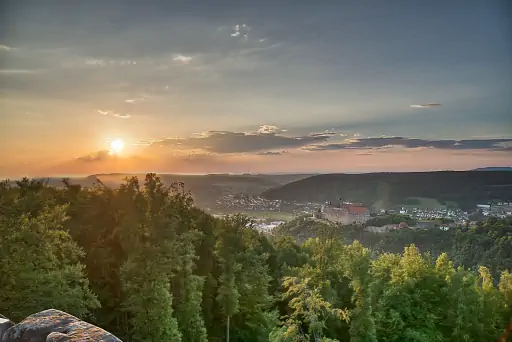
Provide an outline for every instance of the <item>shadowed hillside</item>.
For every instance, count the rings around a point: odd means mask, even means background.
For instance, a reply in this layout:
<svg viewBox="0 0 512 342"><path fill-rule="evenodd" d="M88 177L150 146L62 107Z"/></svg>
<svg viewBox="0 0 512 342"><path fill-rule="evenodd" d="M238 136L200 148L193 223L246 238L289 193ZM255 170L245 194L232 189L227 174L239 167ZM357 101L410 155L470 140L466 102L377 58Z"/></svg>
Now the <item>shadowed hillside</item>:
<svg viewBox="0 0 512 342"><path fill-rule="evenodd" d="M413 204L414 198L430 198L438 200L441 204L456 205L463 209L473 209L478 202L486 202L492 200L512 200L512 173L508 172L462 171L448 171L444 172L396 173L350 174L330 174L314 176L265 191L262 196L269 199L292 200L300 202L317 202L334 201L341 196L344 200L359 201L376 207L387 208L396 205Z"/></svg>

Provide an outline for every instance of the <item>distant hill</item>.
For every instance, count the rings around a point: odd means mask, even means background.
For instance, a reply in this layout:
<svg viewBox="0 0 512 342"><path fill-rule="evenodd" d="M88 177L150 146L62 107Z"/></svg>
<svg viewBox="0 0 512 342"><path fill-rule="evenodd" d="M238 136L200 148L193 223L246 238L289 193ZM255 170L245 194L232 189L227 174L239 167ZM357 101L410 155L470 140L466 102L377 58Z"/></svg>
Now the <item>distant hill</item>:
<svg viewBox="0 0 512 342"><path fill-rule="evenodd" d="M311 176L311 174L232 174L185 175L171 174L158 174L164 183L169 185L175 182L183 182L186 191L190 191L197 205L203 207L210 207L214 206L218 198L222 195L244 193L256 195L268 189L276 187ZM68 178L70 183L87 187L91 186L99 181L107 187L117 187L128 177L138 177L140 183L144 182L145 174L111 173L113 174L98 174L85 177L72 177ZM44 178L37 178L46 182L50 185L58 187L63 186L62 177L52 177Z"/></svg>
<svg viewBox="0 0 512 342"><path fill-rule="evenodd" d="M473 171L512 171L512 167L487 167L483 168L478 168Z"/></svg>
<svg viewBox="0 0 512 342"><path fill-rule="evenodd" d="M258 194L265 190L305 178L312 176L308 174L272 175L260 174L256 175L246 174L218 174L196 175L159 174L159 176L165 184L170 184L174 182L183 182L186 189L191 191L193 195L206 195L211 192L217 198L220 194L229 193L242 193ZM94 175L106 185L111 186L116 186L123 182L126 177L137 176L142 183L144 180L145 174L99 174Z"/></svg>
<svg viewBox="0 0 512 342"><path fill-rule="evenodd" d="M70 184L75 185L79 185L83 187L90 187L97 183L98 183L98 178L94 175L84 177L73 177L67 178ZM37 178L33 178L33 180L42 181L50 186L59 187L64 187L63 179L67 177L39 177ZM10 180L11 183L14 184L16 180Z"/></svg>
<svg viewBox="0 0 512 342"><path fill-rule="evenodd" d="M331 234L333 233L340 238L346 230L346 228L331 222L311 219L311 217L301 216L274 228L273 232L274 236L287 235L292 237L300 244L301 244L310 238L314 238L322 236L324 234Z"/></svg>
<svg viewBox="0 0 512 342"><path fill-rule="evenodd" d="M261 196L270 199L277 199L290 201L322 203L326 201L336 201L339 196L345 200L358 201L377 208L389 208L397 205L412 204L417 198L434 199L440 203L454 206L458 204L459 208L470 210L475 208L476 203L492 200L501 200L512 201L512 173L507 171L444 171L442 172L393 173L347 174L328 174L314 176L293 182L264 191Z"/></svg>
<svg viewBox="0 0 512 342"><path fill-rule="evenodd" d="M201 207L214 207L216 202L222 195L244 193L256 195L268 189L276 187L311 176L311 174L221 174L196 175L158 174L164 183L169 185L175 182L183 182L186 191L190 191L197 205ZM118 187L128 177L138 177L140 183L144 182L145 174L111 173L113 174L98 174L85 177L72 177L68 178L70 183L87 187L91 186L99 181L106 186L111 188ZM48 182L49 185L59 187L63 186L62 177L52 177L44 178L42 177L37 179Z"/></svg>
<svg viewBox="0 0 512 342"><path fill-rule="evenodd" d="M186 190L190 191L197 205L203 207L213 207L218 198L223 195L232 194L244 193L256 195L266 190L311 176L309 174L301 175L240 175L220 174L198 175L181 175L163 174L159 176L165 184L170 184L174 182L183 182ZM96 175L100 180L111 184L113 180L109 177L105 175Z"/></svg>

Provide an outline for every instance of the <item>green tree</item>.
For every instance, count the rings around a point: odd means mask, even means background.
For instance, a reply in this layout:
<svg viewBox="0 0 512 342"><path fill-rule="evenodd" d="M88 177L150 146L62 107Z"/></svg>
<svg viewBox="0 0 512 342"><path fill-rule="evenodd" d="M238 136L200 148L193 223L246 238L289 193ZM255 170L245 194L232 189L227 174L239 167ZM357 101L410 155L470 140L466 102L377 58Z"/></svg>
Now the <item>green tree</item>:
<svg viewBox="0 0 512 342"><path fill-rule="evenodd" d="M216 299L226 320L226 341L230 340L230 320L232 316L238 312L239 306L239 299L240 295L237 286L235 278L239 266L236 259L237 250L241 250L241 232L243 228L244 218L240 216L236 216L220 222L219 227L217 241L215 246L216 256L219 260L221 275L219 279L219 289Z"/></svg>
<svg viewBox="0 0 512 342"><path fill-rule="evenodd" d="M501 294L505 301L506 305L505 315L505 319L508 319L508 323L503 333L501 342L507 341L512 331L512 274L508 271L503 271L500 277L498 288Z"/></svg>
<svg viewBox="0 0 512 342"><path fill-rule="evenodd" d="M354 306L351 312L350 331L351 341L360 342L372 342L377 341L375 325L372 312L371 275L370 277L371 257L370 250L362 246L359 242L355 241L352 245L349 245L344 248L340 260L340 271L344 272L346 277L350 279L350 286L353 292L352 299Z"/></svg>
<svg viewBox="0 0 512 342"><path fill-rule="evenodd" d="M63 224L66 220L66 206L60 206L50 203L39 203L46 197L40 194L47 190L41 184L29 183L18 189L13 189L5 185L0 188L2 205L0 215L0 266L0 311L15 321L20 320L33 313L50 308L63 310L82 318L88 317L91 310L99 306L99 302L90 290L80 261L83 256L83 252L63 228Z"/></svg>
<svg viewBox="0 0 512 342"><path fill-rule="evenodd" d="M121 277L125 296L124 307L131 316L132 330L131 334L134 341L181 341L181 336L177 320L174 315L171 285L170 281L173 268L178 262L177 233L173 228L174 208L169 205L171 198L169 191L155 174L147 174L143 189L139 189L137 180L133 179L127 183L134 200L132 214L126 217L122 225L126 238L126 249L130 250L128 258L121 270Z"/></svg>
<svg viewBox="0 0 512 342"><path fill-rule="evenodd" d="M271 335L272 339L276 341L307 341L311 340L316 341L324 341L328 319L332 317L336 319L347 321L349 318L348 311L334 307L331 303L324 298L322 294L325 288L329 286L328 281L323 281L319 283L309 274L316 271L306 266L298 277L285 277L283 281L283 285L286 290L285 297L290 299L289 304L292 312L283 323L283 328L275 330Z"/></svg>

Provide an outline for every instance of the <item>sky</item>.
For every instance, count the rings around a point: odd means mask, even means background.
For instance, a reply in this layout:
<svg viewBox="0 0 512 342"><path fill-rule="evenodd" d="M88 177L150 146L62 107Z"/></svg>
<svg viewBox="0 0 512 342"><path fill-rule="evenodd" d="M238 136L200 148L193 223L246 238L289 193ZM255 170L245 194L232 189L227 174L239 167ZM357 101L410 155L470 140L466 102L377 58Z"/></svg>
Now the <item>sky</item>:
<svg viewBox="0 0 512 342"><path fill-rule="evenodd" d="M411 0L327 1L245 1L99 0L77 1L51 0L2 0L0 4L0 145L3 151L0 161L0 177L75 175L116 172L211 173L238 172L352 172L460 170L489 166L512 166L512 7L506 0L422 1ZM121 141L125 149L111 147L112 141Z"/></svg>

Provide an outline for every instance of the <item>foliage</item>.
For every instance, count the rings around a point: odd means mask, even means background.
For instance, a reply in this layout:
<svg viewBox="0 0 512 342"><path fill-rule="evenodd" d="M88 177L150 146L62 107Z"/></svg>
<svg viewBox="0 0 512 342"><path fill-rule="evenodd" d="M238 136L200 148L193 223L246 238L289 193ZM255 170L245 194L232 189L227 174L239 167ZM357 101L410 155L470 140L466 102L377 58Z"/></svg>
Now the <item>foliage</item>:
<svg viewBox="0 0 512 342"><path fill-rule="evenodd" d="M512 221L491 219L474 227L460 227L446 231L436 230L405 230L383 234L370 234L355 226L330 225L313 219L299 218L281 226L270 239L258 232L249 218L239 214L219 220L194 207L191 197L179 182L167 187L155 174L148 174L141 185L136 177L128 179L117 189L108 189L100 183L86 189L66 182L62 188L51 187L44 183L25 179L14 184L6 182L0 183L0 312L16 320L51 306L90 320L127 341L226 341L244 341L478 341L496 340L504 334L512 313L512 290L511 261ZM403 221L404 217L394 216L390 220ZM299 236L299 245L291 235Z"/></svg>
<svg viewBox="0 0 512 342"><path fill-rule="evenodd" d="M51 307L64 310L82 318L89 316L90 310L98 307L99 303L88 287L88 281L84 274L84 268L80 261L83 252L63 228L63 224L67 218L66 213L67 207L46 201L44 184L24 180L15 191L4 183L0 184L0 287L0 311L14 320L20 320L31 314Z"/></svg>
<svg viewBox="0 0 512 342"><path fill-rule="evenodd" d="M377 226L379 227L390 224L399 224L402 222L406 222L409 226L413 226L416 224L416 220L415 220L408 215L400 214L389 214L391 215L380 216L374 217L368 220L366 223L367 226Z"/></svg>
<svg viewBox="0 0 512 342"><path fill-rule="evenodd" d="M275 228L274 235L282 235L293 236L299 244L300 243L304 242L310 238L314 238L326 231L331 230L332 224L328 222L313 219L310 217L302 216L293 220L280 225Z"/></svg>
<svg viewBox="0 0 512 342"><path fill-rule="evenodd" d="M454 236L453 251L453 257L456 264L476 270L481 265L488 267L494 278L498 279L502 271L508 270L512 270L512 219L502 219L490 218L486 221L477 223L475 227L459 227L456 231Z"/></svg>

